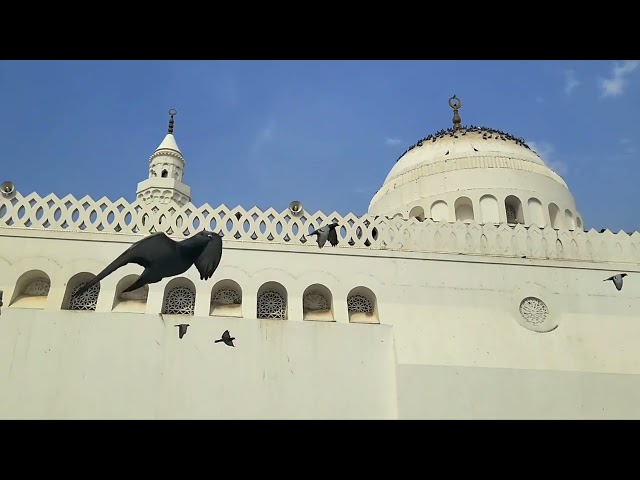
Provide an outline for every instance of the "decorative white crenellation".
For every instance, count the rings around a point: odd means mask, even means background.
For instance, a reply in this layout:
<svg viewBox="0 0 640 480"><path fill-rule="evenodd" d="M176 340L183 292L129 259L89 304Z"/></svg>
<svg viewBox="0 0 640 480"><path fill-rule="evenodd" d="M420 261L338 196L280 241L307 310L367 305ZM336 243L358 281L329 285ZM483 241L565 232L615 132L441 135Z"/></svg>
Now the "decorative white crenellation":
<svg viewBox="0 0 640 480"><path fill-rule="evenodd" d="M185 160L178 146L173 133L173 116L176 111L170 110L171 117L169 125L169 131L161 143L149 159L149 178L138 184L136 195L137 200L147 205L154 204L167 205L171 203L183 206L190 202L190 187L183 182Z"/></svg>
<svg viewBox="0 0 640 480"><path fill-rule="evenodd" d="M331 221L336 221L341 225L337 231L340 243L336 249L367 249L509 257L640 264L640 232L633 233L574 229L488 223L435 221L404 217L399 215L392 218L367 215L358 217L353 214L341 215L336 212L327 215L320 211L295 217L286 210L279 212L271 208L263 212L256 207L246 210L241 207L229 208L223 205L215 208L207 204L197 207L190 203L180 206L173 204L148 204L142 201L131 203L122 198L114 202L104 197L96 201L87 196L78 200L69 194L61 199L52 194L43 198L34 192L23 197L18 191L10 197L0 197L0 229L21 229L112 234L146 235L161 230L174 237L186 237L204 229L221 233L227 242L247 242L267 244L303 245L317 250L316 242L307 233Z"/></svg>

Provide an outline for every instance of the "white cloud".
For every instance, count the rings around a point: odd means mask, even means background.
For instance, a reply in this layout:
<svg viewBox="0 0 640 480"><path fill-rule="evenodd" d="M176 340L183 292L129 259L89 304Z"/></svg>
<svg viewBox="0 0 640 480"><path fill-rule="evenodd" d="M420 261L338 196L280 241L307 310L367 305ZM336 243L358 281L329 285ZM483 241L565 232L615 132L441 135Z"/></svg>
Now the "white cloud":
<svg viewBox="0 0 640 480"><path fill-rule="evenodd" d="M620 143L624 145L625 144L627 144L631 142L632 141L628 138L621 138L620 141Z"/></svg>
<svg viewBox="0 0 640 480"><path fill-rule="evenodd" d="M251 152L256 155L260 149L265 145L269 143L274 141L275 127L276 127L275 122L276 121L270 120L257 133L253 140L252 145Z"/></svg>
<svg viewBox="0 0 640 480"><path fill-rule="evenodd" d="M385 140L385 144L390 147L400 145L402 142L402 140L398 138L386 138Z"/></svg>
<svg viewBox="0 0 640 480"><path fill-rule="evenodd" d="M564 91L566 95L571 95L572 91L578 86L582 83L577 79L575 71L570 69L564 71L565 80L565 84Z"/></svg>
<svg viewBox="0 0 640 480"><path fill-rule="evenodd" d="M540 156L548 167L556 173L561 176L565 175L568 171L568 165L564 162L556 158L555 157L555 147L550 143L542 141L538 142L532 141L527 141L528 145Z"/></svg>
<svg viewBox="0 0 640 480"><path fill-rule="evenodd" d="M623 93L627 85L628 76L640 65L640 61L636 60L627 60L620 63L614 63L610 78L600 78L599 83L603 97L617 97Z"/></svg>

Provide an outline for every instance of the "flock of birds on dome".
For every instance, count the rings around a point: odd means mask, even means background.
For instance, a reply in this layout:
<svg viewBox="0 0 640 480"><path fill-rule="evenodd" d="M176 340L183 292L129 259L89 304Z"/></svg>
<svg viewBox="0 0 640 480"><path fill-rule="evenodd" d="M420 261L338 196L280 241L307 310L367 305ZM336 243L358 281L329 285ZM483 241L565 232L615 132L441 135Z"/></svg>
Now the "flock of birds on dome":
<svg viewBox="0 0 640 480"><path fill-rule="evenodd" d="M506 141L512 141L518 145L533 151L525 142L523 138L519 138L500 130L481 126L469 125L469 126L457 128L451 127L447 129L443 129L420 140L415 144L411 146L400 155L396 161L397 162L407 153L417 147L419 147L430 141L433 143L446 136L457 138L464 136L470 132L482 133L482 139L486 140L494 138Z"/></svg>

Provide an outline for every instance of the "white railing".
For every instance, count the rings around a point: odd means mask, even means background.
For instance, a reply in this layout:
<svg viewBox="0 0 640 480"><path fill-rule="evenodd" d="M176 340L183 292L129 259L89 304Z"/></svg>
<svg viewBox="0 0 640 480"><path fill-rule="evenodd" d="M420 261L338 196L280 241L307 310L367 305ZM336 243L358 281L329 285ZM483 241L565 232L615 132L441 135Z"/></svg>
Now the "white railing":
<svg viewBox="0 0 640 480"><path fill-rule="evenodd" d="M338 231L340 247L352 248L487 255L640 264L640 233L583 231L532 227L455 222L456 223L411 219L348 215L303 212L300 216L294 216L287 210L279 212L271 208L265 211L254 208L246 210L241 207L229 208L223 205L214 208L207 204L200 207L189 204L185 206L133 203L120 199L114 202L104 197L96 201L87 196L78 200L69 194L61 199L52 194L42 197L35 193L24 196L17 192L10 197L0 197L0 229L33 229L58 231L145 235L155 231L164 231L173 236L189 236L198 230L207 229L221 233L227 241L317 246L312 238L307 237L310 231L330 221L337 221L341 226Z"/></svg>

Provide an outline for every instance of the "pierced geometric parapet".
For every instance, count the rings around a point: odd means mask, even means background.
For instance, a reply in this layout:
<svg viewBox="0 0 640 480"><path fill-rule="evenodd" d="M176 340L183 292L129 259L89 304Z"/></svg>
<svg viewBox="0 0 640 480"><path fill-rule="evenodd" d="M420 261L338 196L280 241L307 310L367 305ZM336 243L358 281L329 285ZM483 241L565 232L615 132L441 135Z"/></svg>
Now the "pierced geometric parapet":
<svg viewBox="0 0 640 480"><path fill-rule="evenodd" d="M371 302L366 297L362 295L356 294L348 297L347 301L348 311L351 313L362 313L373 314L373 308Z"/></svg>
<svg viewBox="0 0 640 480"><path fill-rule="evenodd" d="M76 310L95 311L100 290L100 286L99 283L94 285L81 295L77 297L72 296L88 282L80 283L73 289L70 297L68 310Z"/></svg>
<svg viewBox="0 0 640 480"><path fill-rule="evenodd" d="M194 315L195 303L195 292L190 288L183 286L176 286L167 293L164 304L163 314L186 315Z"/></svg>
<svg viewBox="0 0 640 480"><path fill-rule="evenodd" d="M338 249L349 248L477 255L491 255L516 258L520 257L547 259L640 264L640 233L629 234L623 232L603 234L593 229L587 232L581 229L569 230L561 225L543 228L533 225L525 228L522 222L521 204L514 201L506 204L508 220L517 226L496 225L483 219L484 225L475 221L454 223L424 219L365 215L358 217L352 214L340 215L336 212L327 215L320 211L313 213L305 211L299 216L293 216L287 209L279 212L272 208L263 211L257 208L245 209L241 207L229 208L224 205L215 208L207 204L197 207L191 203L181 206L174 203L146 205L140 198L131 203L121 198L114 202L104 197L96 201L87 196L78 200L69 194L61 199L52 194L43 198L34 193L23 197L17 192L9 198L0 196L0 228L18 228L51 229L61 231L147 235L161 230L177 238L190 236L203 229L219 232L226 242L249 242L297 245L317 249L314 239L307 234L314 229L333 221L338 221ZM481 205L481 217L490 215ZM329 254L337 250L322 250L322 254Z"/></svg>
<svg viewBox="0 0 640 480"><path fill-rule="evenodd" d="M241 294L234 289L226 287L217 290L212 297L211 302L222 305L239 305L242 303Z"/></svg>
<svg viewBox="0 0 640 480"><path fill-rule="evenodd" d="M330 309L330 303L325 296L321 293L312 291L313 292L306 293L303 298L303 309L310 311L322 311Z"/></svg>
<svg viewBox="0 0 640 480"><path fill-rule="evenodd" d="M527 297L521 301L519 309L524 320L528 323L535 325L539 325L545 322L549 314L549 311L545 303L540 299L533 297Z"/></svg>
<svg viewBox="0 0 640 480"><path fill-rule="evenodd" d="M49 292L50 288L50 281L48 278L40 277L29 282L23 289L21 293L25 295L32 296L47 296Z"/></svg>
<svg viewBox="0 0 640 480"><path fill-rule="evenodd" d="M272 290L267 290L260 294L258 298L257 313L257 317L260 319L286 319L286 301L283 295L276 291Z"/></svg>

